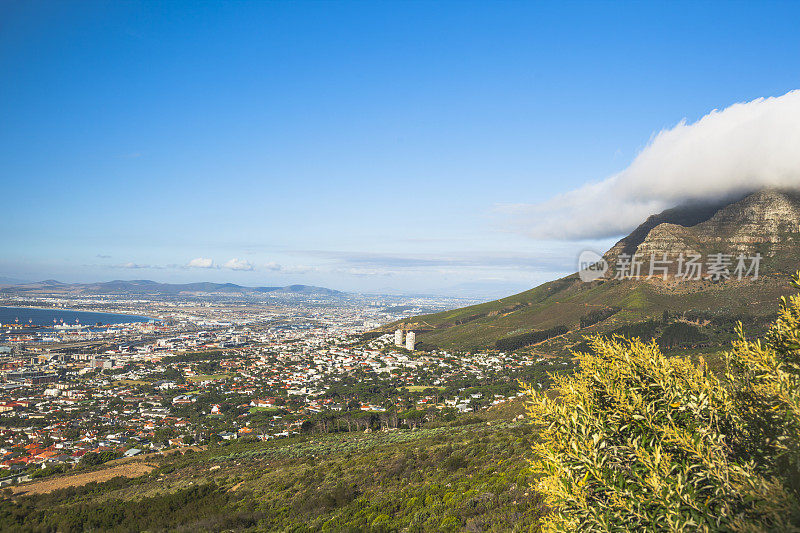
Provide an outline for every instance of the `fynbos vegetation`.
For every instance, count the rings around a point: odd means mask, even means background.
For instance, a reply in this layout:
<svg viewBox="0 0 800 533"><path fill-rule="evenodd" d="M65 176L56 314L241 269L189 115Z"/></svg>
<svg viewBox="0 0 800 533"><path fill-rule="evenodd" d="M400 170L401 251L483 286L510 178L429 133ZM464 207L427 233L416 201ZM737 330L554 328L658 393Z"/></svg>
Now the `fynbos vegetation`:
<svg viewBox="0 0 800 533"><path fill-rule="evenodd" d="M510 351L522 348L542 342L557 336L562 335L568 332L567 328L563 326L558 326L545 330L532 332L509 337L501 339L496 342L496 348L499 350L505 350Z"/></svg>
<svg viewBox="0 0 800 533"><path fill-rule="evenodd" d="M739 338L726 356L727 370L724 376L713 375L702 360L698 366L683 358L665 358L656 342L596 337L590 341L593 353L577 353L581 370L570 377L556 377L552 397L531 390L531 416L541 429L541 441L534 445L536 470L542 475L538 487L552 510L542 524L545 531L720 531L795 531L800 523L798 496L800 417L800 296L781 300L780 314L763 342L749 342L739 327ZM794 285L800 289L800 275L794 277Z"/></svg>

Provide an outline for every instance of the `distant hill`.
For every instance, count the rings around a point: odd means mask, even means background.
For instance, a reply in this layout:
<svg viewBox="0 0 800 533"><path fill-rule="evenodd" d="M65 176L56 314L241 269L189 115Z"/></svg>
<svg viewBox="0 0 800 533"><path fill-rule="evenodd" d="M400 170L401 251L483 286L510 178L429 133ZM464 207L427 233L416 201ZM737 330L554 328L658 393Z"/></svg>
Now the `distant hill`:
<svg viewBox="0 0 800 533"><path fill-rule="evenodd" d="M541 341L543 332L551 331L559 335L564 327L570 334L611 331L627 325L663 317L665 312L672 315L727 317L734 321L737 317L756 317L774 314L779 296L792 293L789 276L800 267L800 193L766 190L720 204L683 206L653 216L609 250L604 256L611 267L604 277L585 283L575 274L538 286L533 289L494 301L444 312L405 319L383 327L380 331L390 331L397 328L416 331L419 344L424 348L474 349L524 345L527 338L532 345ZM675 260L680 253L702 255L704 263L713 253L761 255L759 279L674 280L677 265L673 262L666 282L660 276L652 279L615 279L617 261L625 254L643 256L642 274L648 274L652 252L659 258L664 253Z"/></svg>
<svg viewBox="0 0 800 533"><path fill-rule="evenodd" d="M128 295L170 296L212 294L261 294L319 296L334 297L345 296L347 293L321 287L302 285L292 285L284 287L249 287L228 283L219 283L203 282L180 284L160 283L149 280L121 280L84 284L67 284L52 280L48 280L40 282L16 285L0 289L0 294L27 294L50 293L81 295L95 295L99 294Z"/></svg>

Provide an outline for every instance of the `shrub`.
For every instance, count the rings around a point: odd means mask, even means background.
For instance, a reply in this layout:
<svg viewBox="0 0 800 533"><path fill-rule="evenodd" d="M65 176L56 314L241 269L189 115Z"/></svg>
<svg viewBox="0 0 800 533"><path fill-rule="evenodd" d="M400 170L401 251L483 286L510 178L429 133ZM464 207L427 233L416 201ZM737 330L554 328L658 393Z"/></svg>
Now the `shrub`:
<svg viewBox="0 0 800 533"><path fill-rule="evenodd" d="M81 457L80 464L86 466L96 466L120 457L120 453L113 451L104 451L102 452L88 452Z"/></svg>
<svg viewBox="0 0 800 533"><path fill-rule="evenodd" d="M708 337L703 333L696 326L682 322L676 322L666 327L657 341L660 347L663 349L673 348L683 346L694 346L708 342Z"/></svg>
<svg viewBox="0 0 800 533"><path fill-rule="evenodd" d="M795 295L788 298L782 298L777 320L769 330L763 343L746 341L741 323L737 327L737 339L726 358L727 366L726 379L732 392L739 414L744 422L743 442L745 450L761 470L768 474L777 473L797 496L800 492L800 296ZM795 287L800 287L800 273L793 280Z"/></svg>
<svg viewBox="0 0 800 533"><path fill-rule="evenodd" d="M727 355L728 371L724 381L712 375L702 361L698 367L685 358L664 358L656 342L596 337L589 340L594 353L577 353L581 371L569 377L554 376L556 397L549 398L530 389L530 413L542 430L540 443L535 444L535 469L541 476L538 486L551 510L543 524L544 531L680 531L779 531L796 530L800 522L797 488L800 429L800 298L783 299L779 316L764 343L747 341L739 327L739 339ZM794 281L800 289L800 277Z"/></svg>
<svg viewBox="0 0 800 533"><path fill-rule="evenodd" d="M537 331L504 338L496 341L495 346L498 350L512 351L545 341L557 336L562 335L568 332L568 328L564 326L556 326L545 330Z"/></svg>
<svg viewBox="0 0 800 533"><path fill-rule="evenodd" d="M622 309L618 307L607 307L591 311L580 318L580 328L583 329L604 321L620 311Z"/></svg>
<svg viewBox="0 0 800 533"><path fill-rule="evenodd" d="M445 460L444 466L449 472L454 472L469 465L464 456L458 454L454 454Z"/></svg>
<svg viewBox="0 0 800 533"><path fill-rule="evenodd" d="M625 325L611 331L611 336L616 335L623 336L627 338L638 338L643 341L648 341L656 337L660 324L653 319L644 321Z"/></svg>

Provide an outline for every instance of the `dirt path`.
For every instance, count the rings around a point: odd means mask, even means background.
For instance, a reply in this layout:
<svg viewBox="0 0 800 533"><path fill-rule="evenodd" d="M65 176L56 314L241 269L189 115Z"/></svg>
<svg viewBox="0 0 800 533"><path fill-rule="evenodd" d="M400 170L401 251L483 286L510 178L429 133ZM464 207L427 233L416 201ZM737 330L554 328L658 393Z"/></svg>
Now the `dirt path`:
<svg viewBox="0 0 800 533"><path fill-rule="evenodd" d="M126 463L95 471L36 481L10 487L14 494L42 494L69 487L76 487L85 485L91 482L103 482L119 476L131 478L146 474L153 470L156 466L140 461Z"/></svg>
<svg viewBox="0 0 800 533"><path fill-rule="evenodd" d="M154 470L157 466L147 461L154 455L114 459L105 463L103 468L94 471L71 474L10 486L14 494L41 494L64 488L82 486L92 482L103 482L119 476L131 478L146 474ZM162 451L155 455L167 456L191 450L195 452L205 450L207 446L192 446L188 447Z"/></svg>

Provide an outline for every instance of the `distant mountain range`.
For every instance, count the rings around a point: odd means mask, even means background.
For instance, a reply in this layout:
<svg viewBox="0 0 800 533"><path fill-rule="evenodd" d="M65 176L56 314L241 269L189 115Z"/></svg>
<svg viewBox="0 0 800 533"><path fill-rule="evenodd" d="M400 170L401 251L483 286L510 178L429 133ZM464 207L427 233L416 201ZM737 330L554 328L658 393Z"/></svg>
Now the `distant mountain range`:
<svg viewBox="0 0 800 533"><path fill-rule="evenodd" d="M67 284L52 279L39 282L13 285L0 288L0 294L32 294L96 295L103 294L115 295L170 296L210 294L277 294L334 297L346 296L346 293L326 288L306 285L293 285L282 287L249 287L228 283L218 283L204 282L180 284L160 283L149 280L116 280L108 282L81 284Z"/></svg>
<svg viewBox="0 0 800 533"><path fill-rule="evenodd" d="M709 322L729 324L739 317L767 316L775 313L779 296L793 293L789 278L800 266L800 193L766 190L722 203L677 207L652 216L603 255L609 267L603 276L591 282L582 281L577 273L506 298L450 311L410 318L382 327L381 332L399 328L416 331L418 340L424 348L472 349L522 345L539 343L545 332L558 333L560 337L580 338L584 334L613 331L647 321L654 334L661 334L662 326L652 326L653 321L669 315L695 318L701 329ZM702 279L676 279L679 256L701 255L704 264L720 252L731 263L726 267L732 278L705 279L705 271ZM741 280L733 273L739 253L751 258L760 253L759 277L746 276ZM644 259L639 279L618 279L620 262L633 255ZM661 258L665 252L673 262L667 267L668 280L660 275L647 280L651 257Z"/></svg>

